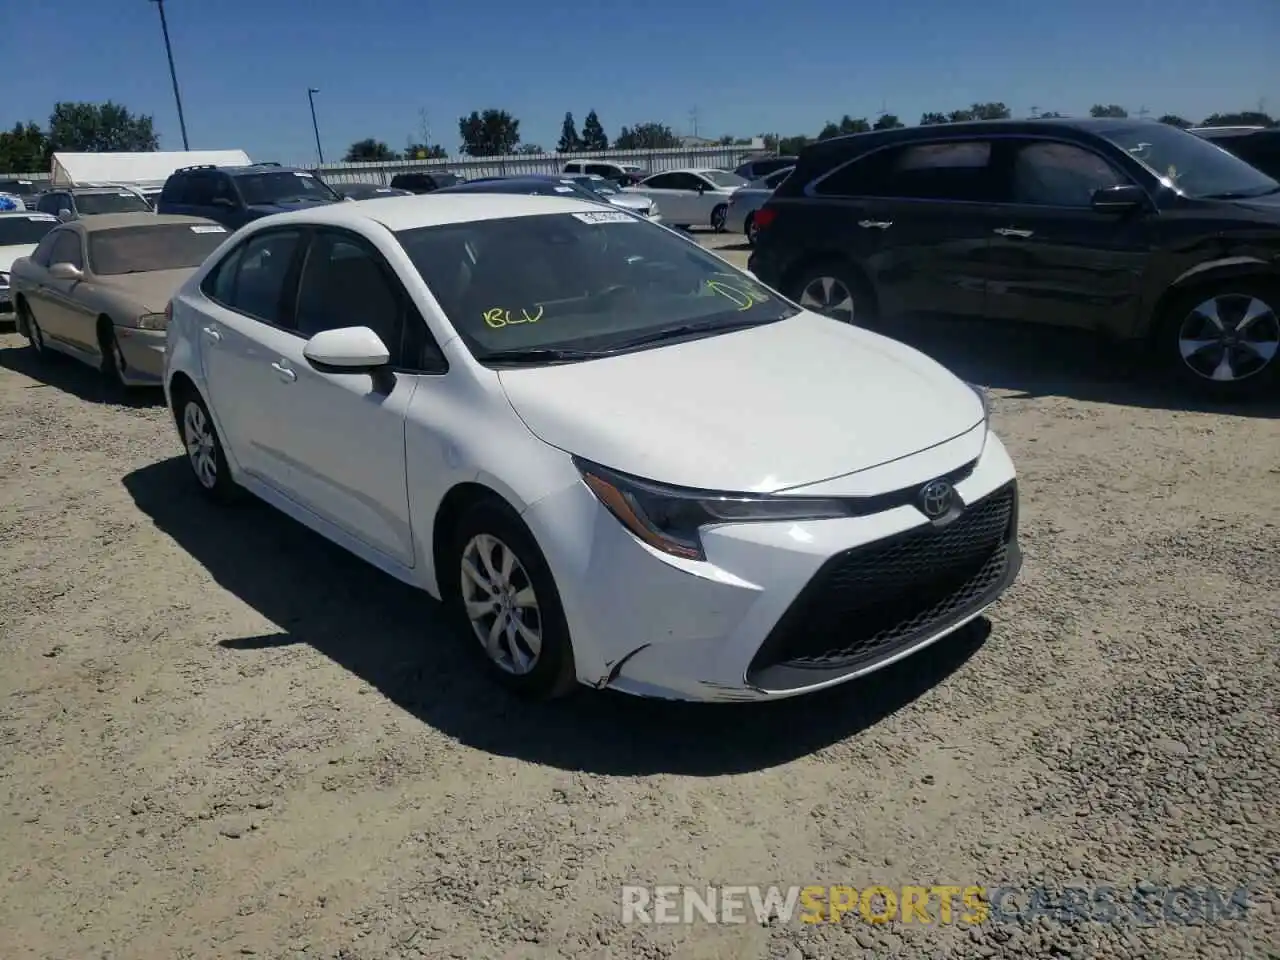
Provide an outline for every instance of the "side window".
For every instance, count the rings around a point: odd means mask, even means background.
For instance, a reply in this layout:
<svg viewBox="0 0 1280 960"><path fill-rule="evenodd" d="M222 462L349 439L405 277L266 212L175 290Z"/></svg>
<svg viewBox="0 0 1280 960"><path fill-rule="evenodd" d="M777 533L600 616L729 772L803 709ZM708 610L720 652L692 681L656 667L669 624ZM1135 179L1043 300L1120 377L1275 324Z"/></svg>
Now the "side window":
<svg viewBox="0 0 1280 960"><path fill-rule="evenodd" d="M54 194L50 193L41 197L37 204L37 211L50 213L55 215L59 212L62 194Z"/></svg>
<svg viewBox="0 0 1280 960"><path fill-rule="evenodd" d="M187 177L180 175L171 175L166 181L161 192L160 201L165 203L180 204L187 203L186 190Z"/></svg>
<svg viewBox="0 0 1280 960"><path fill-rule="evenodd" d="M1042 141L1026 143L1019 148L1014 160L1012 200L1016 203L1065 207L1089 207L1094 190L1125 183L1129 180L1096 154L1072 144Z"/></svg>
<svg viewBox="0 0 1280 960"><path fill-rule="evenodd" d="M214 289L226 289L227 299L217 298L229 309L278 326L292 326L285 299L300 238L297 230L264 231L249 239L240 250L233 270L225 270L229 277L224 278L221 269ZM223 288L224 279L231 286Z"/></svg>
<svg viewBox="0 0 1280 960"><path fill-rule="evenodd" d="M642 185L647 188L660 189L675 189L675 174L657 174L643 181Z"/></svg>
<svg viewBox="0 0 1280 960"><path fill-rule="evenodd" d="M234 302L235 288L239 263L246 246L243 244L235 248L216 265L205 277L201 284L201 290L207 297L228 307Z"/></svg>
<svg viewBox="0 0 1280 960"><path fill-rule="evenodd" d="M769 175L765 178L765 183L768 188L775 189L790 175L791 171L784 169Z"/></svg>
<svg viewBox="0 0 1280 960"><path fill-rule="evenodd" d="M183 203L195 206L210 206L212 202L212 186L209 176L203 173L192 173L187 176L183 199Z"/></svg>
<svg viewBox="0 0 1280 960"><path fill-rule="evenodd" d="M62 234L67 231L55 230L45 236L32 254L30 259L39 266L48 267L51 263L51 254L55 245Z"/></svg>
<svg viewBox="0 0 1280 960"><path fill-rule="evenodd" d="M400 349L407 298L399 282L383 264L381 257L363 241L342 233L322 231L316 234L311 244L300 276L294 328L299 335L308 339L321 331L354 326L367 326L378 334L391 353L393 364L400 364Z"/></svg>
<svg viewBox="0 0 1280 960"><path fill-rule="evenodd" d="M83 260L79 235L73 230L60 230L52 251L51 264L66 262L83 269Z"/></svg>
<svg viewBox="0 0 1280 960"><path fill-rule="evenodd" d="M594 174L608 178L612 178L619 175L619 170L611 165L607 164L600 164L585 164L585 172L589 174Z"/></svg>
<svg viewBox="0 0 1280 960"><path fill-rule="evenodd" d="M825 196L864 197L969 201L995 200L991 163L992 147L990 141L976 140L903 145L878 151L839 168L816 186L815 192Z"/></svg>
<svg viewBox="0 0 1280 960"><path fill-rule="evenodd" d="M209 174L210 204L215 200L224 199L238 205L235 191L228 176L220 173Z"/></svg>

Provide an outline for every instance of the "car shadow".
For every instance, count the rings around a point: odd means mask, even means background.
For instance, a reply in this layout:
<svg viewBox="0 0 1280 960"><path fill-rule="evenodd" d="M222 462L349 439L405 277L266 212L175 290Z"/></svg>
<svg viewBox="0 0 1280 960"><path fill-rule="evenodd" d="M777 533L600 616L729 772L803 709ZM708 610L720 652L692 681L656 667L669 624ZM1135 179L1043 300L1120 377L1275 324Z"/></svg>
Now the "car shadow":
<svg viewBox="0 0 1280 960"><path fill-rule="evenodd" d="M91 403L142 408L155 406L164 402L163 390L156 387L144 387L121 390L110 383L100 372L61 354L47 352L44 356L38 356L27 346L0 347L0 367L20 374L36 382L25 389L34 390L51 388L64 392Z"/></svg>
<svg viewBox="0 0 1280 960"><path fill-rule="evenodd" d="M140 510L207 569L215 581L280 628L278 633L219 640L228 656L251 658L256 650L306 642L425 723L473 748L563 769L618 775L637 775L661 772L708 776L768 768L817 751L885 720L956 671L985 643L991 627L984 618L919 654L858 681L806 697L755 704L694 704L644 700L606 691L582 690L572 697L548 703L527 703L504 692L484 674L478 647L449 628L438 602L384 574L257 500L224 510L207 503L196 489L181 455L131 472L122 481Z"/></svg>
<svg viewBox="0 0 1280 960"><path fill-rule="evenodd" d="M1146 408L1218 413L1257 418L1280 418L1280 392L1246 401L1216 402L1191 395L1155 366L1141 346L1110 341L1086 331L988 320L913 316L881 325L879 331L927 353L965 380L985 386L1016 392L1016 400L1058 396L1085 401Z"/></svg>

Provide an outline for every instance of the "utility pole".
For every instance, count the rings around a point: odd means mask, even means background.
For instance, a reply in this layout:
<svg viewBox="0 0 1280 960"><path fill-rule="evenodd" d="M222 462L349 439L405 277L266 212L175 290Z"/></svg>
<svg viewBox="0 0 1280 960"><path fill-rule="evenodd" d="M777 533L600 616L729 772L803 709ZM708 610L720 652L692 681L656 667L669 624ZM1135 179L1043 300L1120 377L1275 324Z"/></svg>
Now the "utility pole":
<svg viewBox="0 0 1280 960"><path fill-rule="evenodd" d="M691 127L691 133L694 138L698 138L698 109L696 105L690 109L689 115Z"/></svg>
<svg viewBox="0 0 1280 960"><path fill-rule="evenodd" d="M164 0L150 0L156 3L159 13L166 52L176 104L184 150L190 150L189 145L178 81L176 73L164 7Z"/></svg>
<svg viewBox="0 0 1280 960"><path fill-rule="evenodd" d="M320 92L318 88L308 88L308 95L318 157L320 166L324 164L322 149L318 130L318 126L314 101L314 94Z"/></svg>

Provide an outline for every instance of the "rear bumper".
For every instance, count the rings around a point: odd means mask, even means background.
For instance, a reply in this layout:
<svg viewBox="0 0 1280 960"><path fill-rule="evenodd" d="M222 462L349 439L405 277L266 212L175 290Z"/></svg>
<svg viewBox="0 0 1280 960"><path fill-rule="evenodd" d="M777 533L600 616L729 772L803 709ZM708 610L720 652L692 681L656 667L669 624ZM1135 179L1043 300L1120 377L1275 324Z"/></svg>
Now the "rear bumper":
<svg viewBox="0 0 1280 960"><path fill-rule="evenodd" d="M117 326L115 332L126 365L125 378L130 384L147 385L160 385L163 376L167 333L162 330L145 330Z"/></svg>

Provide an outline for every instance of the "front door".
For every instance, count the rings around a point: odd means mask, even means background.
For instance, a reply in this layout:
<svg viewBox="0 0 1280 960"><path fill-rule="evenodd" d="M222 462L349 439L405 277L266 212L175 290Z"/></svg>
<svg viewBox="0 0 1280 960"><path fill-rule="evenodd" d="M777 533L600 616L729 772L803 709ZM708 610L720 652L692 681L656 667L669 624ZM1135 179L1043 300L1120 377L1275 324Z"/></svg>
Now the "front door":
<svg viewBox="0 0 1280 960"><path fill-rule="evenodd" d="M76 334L79 312L74 303L73 292L84 281L77 279L61 279L52 277L47 267L42 272L37 302L31 303L31 309L44 334L50 339L80 348ZM57 237L50 255L49 266L61 263L67 263L84 270L84 259L80 235L73 226L57 231Z"/></svg>
<svg viewBox="0 0 1280 960"><path fill-rule="evenodd" d="M291 496L317 516L402 566L414 566L405 465L405 420L419 377L398 370L410 301L406 290L378 252L361 236L334 229L315 232L300 273L292 333L274 361L290 371L287 388L279 390L272 417L278 428L271 440L277 454L293 471ZM321 331L363 325L375 331L387 346L392 358L390 367L373 372L342 372L314 367L302 354L306 341Z"/></svg>
<svg viewBox="0 0 1280 960"><path fill-rule="evenodd" d="M1132 182L1104 158L1078 145L1047 140L1010 141L1012 180L1009 201L991 208L994 217L987 269L989 312L996 318L1053 325L1117 331L1127 329L1138 307L1141 277L1151 248L1150 223L1144 211L1117 214L1094 211L1090 203L1094 190Z"/></svg>
<svg viewBox="0 0 1280 960"><path fill-rule="evenodd" d="M690 175L673 172L658 174L645 180L635 191L651 198L659 207L665 222L675 225L691 224L696 222L696 213L690 199L696 196L696 179Z"/></svg>

